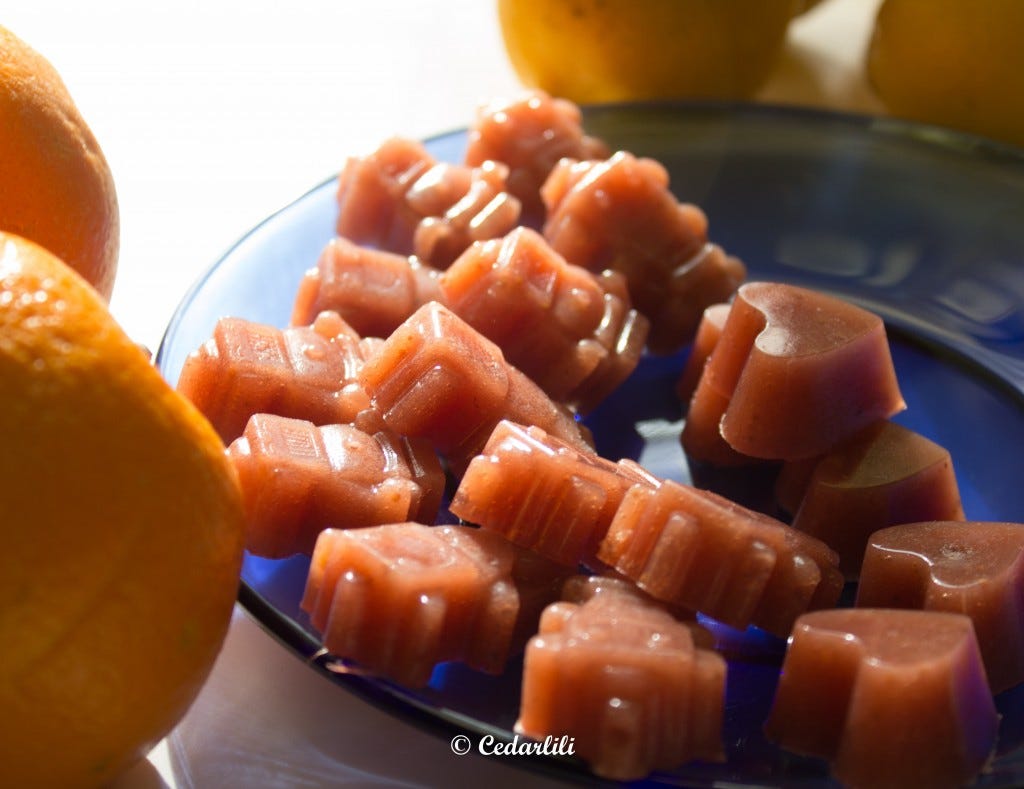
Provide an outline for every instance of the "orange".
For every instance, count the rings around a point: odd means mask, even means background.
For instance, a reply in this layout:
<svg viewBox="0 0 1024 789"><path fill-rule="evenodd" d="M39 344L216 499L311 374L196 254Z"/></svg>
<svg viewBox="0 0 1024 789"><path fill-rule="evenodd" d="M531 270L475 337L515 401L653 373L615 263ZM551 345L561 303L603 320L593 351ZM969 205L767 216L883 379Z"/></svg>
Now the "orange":
<svg viewBox="0 0 1024 789"><path fill-rule="evenodd" d="M193 701L221 647L236 596L243 542L243 514L239 484L219 438L202 415L162 379L145 354L116 324L102 299L81 277L40 245L0 232L0 599L0 786L92 786L107 782L141 757L173 727Z"/></svg>
<svg viewBox="0 0 1024 789"><path fill-rule="evenodd" d="M1024 49L1021 45L1021 35L1024 30L1024 3L1020 0L986 0L972 3L961 0L885 0L879 9L867 57L867 69L870 82L888 110L895 116L941 125L1024 146Z"/></svg>
<svg viewBox="0 0 1024 789"><path fill-rule="evenodd" d="M741 99L749 97L765 82L781 50L790 19L804 7L804 0L563 0L498 0L498 13L504 42L513 68L525 85L581 103L642 99L683 98Z"/></svg>
<svg viewBox="0 0 1024 789"><path fill-rule="evenodd" d="M29 238L46 247L87 279L108 301L114 287L119 247L119 211L113 177L99 145L81 115L62 80L50 62L9 31L0 26L0 212L0 229Z"/></svg>

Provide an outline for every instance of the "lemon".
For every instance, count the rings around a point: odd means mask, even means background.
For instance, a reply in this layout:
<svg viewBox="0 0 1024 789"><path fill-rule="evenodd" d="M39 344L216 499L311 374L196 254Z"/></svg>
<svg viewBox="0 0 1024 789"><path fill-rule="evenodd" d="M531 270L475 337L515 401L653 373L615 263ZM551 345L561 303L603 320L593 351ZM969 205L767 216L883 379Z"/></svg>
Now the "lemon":
<svg viewBox="0 0 1024 789"><path fill-rule="evenodd" d="M513 68L524 84L579 103L672 98L740 99L750 97L765 82L781 50L790 19L806 7L805 0L565 0L498 0L498 13L504 42Z"/></svg>
<svg viewBox="0 0 1024 789"><path fill-rule="evenodd" d="M1020 43L1024 28L1024 2L1020 0L981 0L972 3L961 0L885 0L879 9L867 56L868 79L887 109L896 116L955 128L1024 146L1024 46Z"/></svg>

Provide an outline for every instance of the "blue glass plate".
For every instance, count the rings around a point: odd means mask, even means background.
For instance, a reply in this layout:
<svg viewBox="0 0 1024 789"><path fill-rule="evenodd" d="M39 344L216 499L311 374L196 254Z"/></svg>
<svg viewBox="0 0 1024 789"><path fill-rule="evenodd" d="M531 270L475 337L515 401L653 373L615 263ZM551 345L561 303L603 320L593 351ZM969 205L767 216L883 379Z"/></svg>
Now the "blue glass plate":
<svg viewBox="0 0 1024 789"><path fill-rule="evenodd" d="M596 107L585 111L586 129L616 148L658 159L668 168L677 197L701 205L710 219L710 238L747 262L751 278L791 282L836 294L879 313L887 322L900 384L909 407L897 420L951 450L968 519L1024 521L1024 495L1019 462L1024 430L1024 152L926 126L865 117L749 105L659 104ZM299 606L309 560L302 558L278 561L246 557L239 600L274 635L318 670L365 698L447 738L459 732L510 739L518 704L519 664L494 679L454 665L439 666L428 689L415 693L350 669L322 653L317 636ZM249 232L186 294L161 343L156 359L166 379L175 383L186 355L209 337L218 318L229 314L285 327L299 279L334 233L335 183L332 177ZM725 735L726 765L693 765L648 779L651 786L829 786L827 764L786 754L765 741L760 730L771 701L785 643L753 630L741 634L720 630L730 656ZM602 453L613 458L632 456L663 477L691 481L678 441L682 415L671 391L685 354L645 360L627 384L589 418ZM998 758L977 785L1008 788L1024 782L1024 689L1017 688L996 699L1003 715ZM587 770L571 758L539 757L515 762L578 781ZM466 134L455 132L427 141L438 160L461 161Z"/></svg>

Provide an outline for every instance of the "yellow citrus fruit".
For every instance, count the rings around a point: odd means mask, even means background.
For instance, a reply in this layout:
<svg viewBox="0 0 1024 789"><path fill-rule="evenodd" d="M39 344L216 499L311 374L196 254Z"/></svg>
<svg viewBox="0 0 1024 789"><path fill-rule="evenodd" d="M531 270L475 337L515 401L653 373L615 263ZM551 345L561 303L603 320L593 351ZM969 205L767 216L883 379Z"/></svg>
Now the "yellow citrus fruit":
<svg viewBox="0 0 1024 789"><path fill-rule="evenodd" d="M199 412L164 381L142 350L116 324L99 295L79 275L38 244L0 232L0 534L0 787L89 786L104 784L141 757L172 728L193 701L223 643L237 591L244 528L240 490L219 438Z"/></svg>
<svg viewBox="0 0 1024 789"><path fill-rule="evenodd" d="M114 285L119 251L119 211L113 177L99 145L81 115L63 81L49 61L8 30L0 26L0 230L15 233L43 245L85 277L108 301Z"/></svg>
<svg viewBox="0 0 1024 789"><path fill-rule="evenodd" d="M800 0L567 0L497 0L502 35L513 68L525 85L582 103L640 99L685 98L739 99L749 97L764 83L781 50L790 18L804 5Z"/></svg>
<svg viewBox="0 0 1024 789"><path fill-rule="evenodd" d="M1024 2L1020 0L984 0L978 3L961 0L885 0L879 9L867 57L867 69L870 82L889 111L898 116L943 125L1024 146L1024 46L1020 43L1024 29Z"/></svg>

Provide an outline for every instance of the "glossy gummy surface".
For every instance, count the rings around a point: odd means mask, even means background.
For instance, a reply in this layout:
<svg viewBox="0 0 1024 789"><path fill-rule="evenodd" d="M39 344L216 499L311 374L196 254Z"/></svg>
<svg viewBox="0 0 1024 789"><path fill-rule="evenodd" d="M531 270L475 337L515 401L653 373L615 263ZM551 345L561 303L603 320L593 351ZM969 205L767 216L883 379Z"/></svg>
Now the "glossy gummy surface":
<svg viewBox="0 0 1024 789"><path fill-rule="evenodd" d="M658 104L610 106L585 110L585 129L617 148L656 158L668 168L677 197L699 204L709 216L709 237L749 265L749 279L771 279L822 289L880 313L887 324L899 383L909 407L896 420L950 450L968 519L1024 522L1024 496L1015 459L1024 443L1024 223L1024 153L977 139L890 120L748 105ZM518 706L519 664L494 679L449 663L436 669L429 687L415 694L363 675L320 653L317 636L299 607L308 559L272 561L246 557L241 603L289 648L352 691L445 738L461 732L510 738ZM187 295L170 323L156 359L165 377L176 382L186 355L209 337L218 316L233 315L285 326L299 281L333 233L335 183L332 177L245 235ZM695 764L648 779L651 786L711 787L717 780L733 786L831 787L825 763L786 755L765 741L761 729L774 693L785 642L754 630L742 634L717 629L730 661L725 723L726 765ZM645 358L631 379L587 419L603 455L634 457L658 475L682 481L691 479L678 443L681 412L673 391L686 354ZM1017 687L996 698L1002 718L998 757L977 786L1006 788L1024 782L1024 688ZM466 135L455 132L428 140L428 148L439 160L460 161ZM551 757L515 762L579 780L586 771L573 760ZM752 478L736 489L743 496L757 492Z"/></svg>

